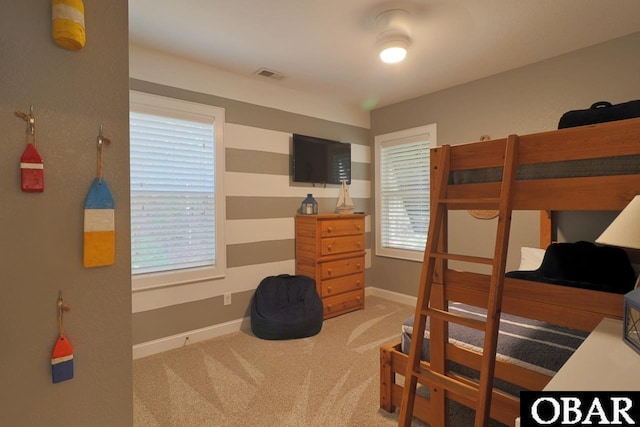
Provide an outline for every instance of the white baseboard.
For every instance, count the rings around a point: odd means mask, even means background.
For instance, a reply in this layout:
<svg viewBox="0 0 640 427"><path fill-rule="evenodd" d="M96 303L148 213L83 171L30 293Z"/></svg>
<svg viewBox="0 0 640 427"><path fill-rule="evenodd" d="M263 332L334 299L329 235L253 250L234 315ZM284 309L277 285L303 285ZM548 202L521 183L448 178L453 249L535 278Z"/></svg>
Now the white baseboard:
<svg viewBox="0 0 640 427"><path fill-rule="evenodd" d="M134 345L133 348L133 360L181 347L198 342L214 338L234 332L247 331L250 333L251 329L249 316L244 318L231 321L166 337ZM417 298L395 292L373 287L367 287L364 294L381 297L395 302L412 306L416 306Z"/></svg>
<svg viewBox="0 0 640 427"><path fill-rule="evenodd" d="M365 287L365 296L368 295L377 296L392 301L399 303L404 304L415 307L417 303L417 297L413 297L408 295L395 292L383 289L372 287Z"/></svg>
<svg viewBox="0 0 640 427"><path fill-rule="evenodd" d="M250 331L250 318L245 318L239 319L203 328L185 332L183 333L143 343L137 344L133 346L133 360L137 359L199 342L235 332L244 331Z"/></svg>

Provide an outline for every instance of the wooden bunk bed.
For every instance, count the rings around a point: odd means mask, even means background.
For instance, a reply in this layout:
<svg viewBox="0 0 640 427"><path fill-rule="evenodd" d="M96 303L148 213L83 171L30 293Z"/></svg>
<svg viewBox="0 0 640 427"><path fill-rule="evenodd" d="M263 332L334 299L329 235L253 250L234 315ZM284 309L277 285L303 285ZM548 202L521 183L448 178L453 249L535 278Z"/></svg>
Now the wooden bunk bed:
<svg viewBox="0 0 640 427"><path fill-rule="evenodd" d="M622 210L640 190L640 118L507 138L484 142L433 149L431 153L431 182L442 186L446 193L447 207L441 214L437 246L440 253L447 253L447 210L487 209L486 200L508 198L506 223L510 222L511 210L541 210L541 248L551 242L550 211L581 211ZM622 318L623 295L506 278L496 280L492 275L458 271L448 268L448 259L464 260L465 256L457 257L435 256L432 281L425 292L427 258L426 251L419 291L428 295L418 295L417 320L425 298L429 307L447 311L448 303L454 301L484 308L488 307L492 284L501 281L497 306L491 307L498 315L502 312L584 331L591 331L603 317ZM429 388L431 397L426 398L403 389L396 376L413 377L410 356L402 352L399 343L380 348L380 407L391 412L402 405L403 394L410 395L413 403L409 411L409 419L414 416L434 426L446 425L447 400L452 399L477 410L477 402L464 390L453 389L428 382L421 376L417 382ZM480 371L486 370L482 355L448 342L448 320L430 316L430 362L420 361L420 369L455 377L455 373L447 372L446 363L452 361ZM538 372L495 359L495 366L489 386L495 377L529 390L542 390L551 377ZM519 399L494 389L488 400L490 417L511 426L519 414ZM487 177L497 170L506 176L509 165L504 161L507 156L513 157L513 171L511 186L505 195L502 176L496 181ZM506 262L506 247L496 251L497 264L504 266ZM443 151L448 151L446 167L442 167ZM485 177L476 183L475 170ZM406 414L401 414L400 424L407 424ZM620 170L610 162L627 164ZM422 335L414 334L412 340L422 340ZM472 383L467 378L457 377L463 383ZM477 202L477 206L469 206L469 200ZM509 146L517 154L508 154ZM435 203L432 199L432 222ZM550 164L552 173L545 169ZM594 170L584 173L583 168Z"/></svg>

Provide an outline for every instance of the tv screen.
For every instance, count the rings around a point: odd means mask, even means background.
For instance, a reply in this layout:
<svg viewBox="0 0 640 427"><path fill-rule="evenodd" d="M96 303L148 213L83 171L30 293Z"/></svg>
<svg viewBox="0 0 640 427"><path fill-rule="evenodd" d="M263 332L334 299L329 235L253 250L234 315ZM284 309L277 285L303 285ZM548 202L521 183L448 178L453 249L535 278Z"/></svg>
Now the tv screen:
<svg viewBox="0 0 640 427"><path fill-rule="evenodd" d="M346 180L347 184L351 184L351 149L350 144L346 143L297 134L293 134L293 182L341 184L342 180Z"/></svg>

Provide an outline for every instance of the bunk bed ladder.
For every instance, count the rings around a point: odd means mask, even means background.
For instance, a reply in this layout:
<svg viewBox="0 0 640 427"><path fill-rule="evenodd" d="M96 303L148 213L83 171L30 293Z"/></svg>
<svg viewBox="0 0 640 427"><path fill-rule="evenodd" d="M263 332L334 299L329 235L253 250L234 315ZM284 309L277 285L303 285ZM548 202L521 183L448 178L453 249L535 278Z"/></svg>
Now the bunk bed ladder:
<svg viewBox="0 0 640 427"><path fill-rule="evenodd" d="M440 153L432 199L432 209L417 301L414 324L399 418L399 426L410 427L413 415L417 383L429 384L432 390L439 389L462 396L475 404L475 427L481 427L487 424L490 412L499 322L512 208L512 196L517 164L517 135L510 135L506 142L503 173L499 198L447 199L448 180L450 169L451 147L443 146ZM462 382L447 374L446 367L438 369L425 368L421 366L422 339L425 331L425 322L428 316L444 322L445 326L449 322L484 331L484 345L480 366L480 380L476 383ZM455 260L488 265L492 266L486 321L451 313L446 309L438 309L431 306L432 288L436 274L436 264L438 260ZM495 209L499 211L494 254L494 258L485 258L452 254L439 251L441 236L447 211L453 208L453 204L457 210L466 205L471 209L476 209L480 206L485 209ZM446 419L446 414L440 414L441 419Z"/></svg>

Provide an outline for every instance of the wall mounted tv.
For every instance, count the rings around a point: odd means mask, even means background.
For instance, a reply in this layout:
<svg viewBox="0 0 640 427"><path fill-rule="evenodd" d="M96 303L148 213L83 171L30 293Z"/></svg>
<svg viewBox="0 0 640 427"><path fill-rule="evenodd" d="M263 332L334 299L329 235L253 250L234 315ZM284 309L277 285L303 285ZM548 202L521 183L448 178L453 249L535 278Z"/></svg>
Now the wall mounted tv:
<svg viewBox="0 0 640 427"><path fill-rule="evenodd" d="M346 180L347 184L351 184L351 148L350 144L346 143L297 134L293 134L293 175L292 180L295 182L301 182L325 184L340 184L342 180Z"/></svg>

